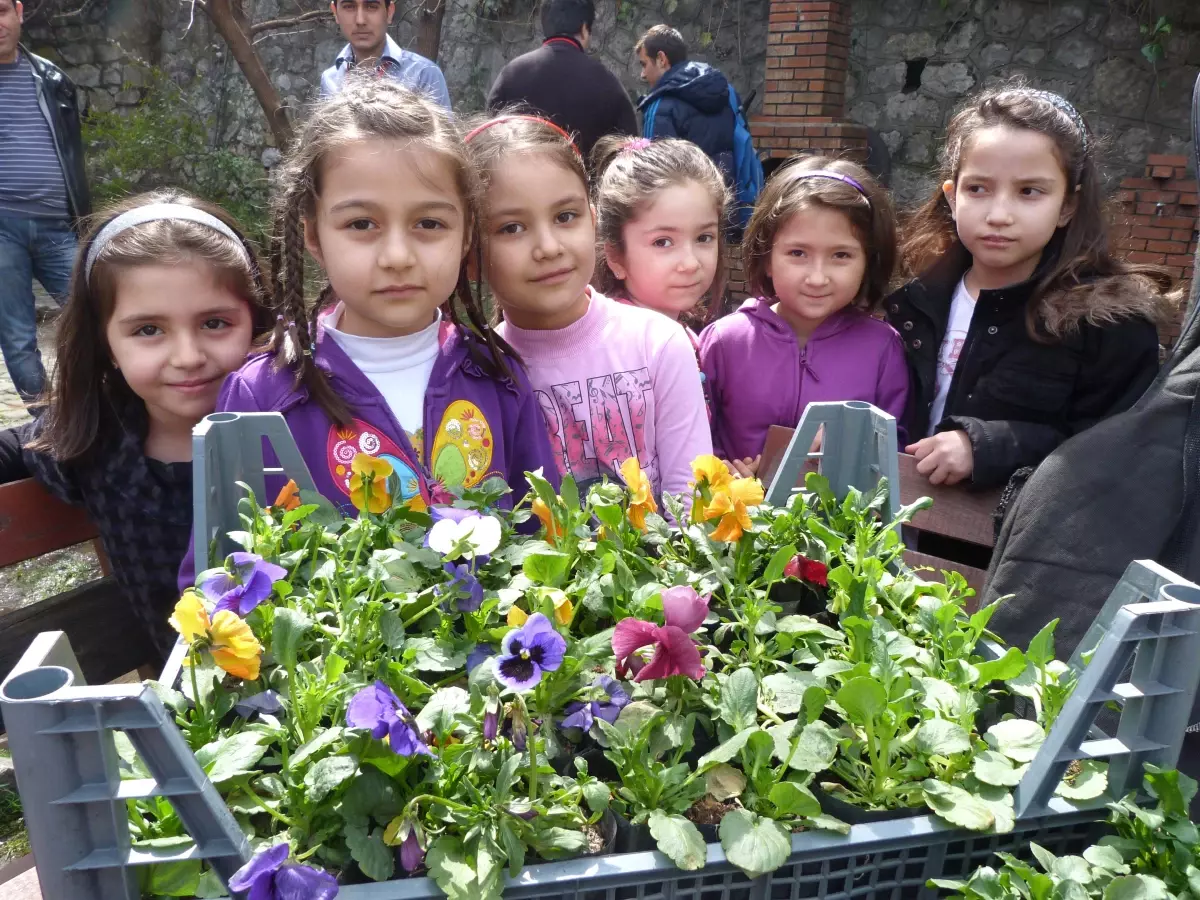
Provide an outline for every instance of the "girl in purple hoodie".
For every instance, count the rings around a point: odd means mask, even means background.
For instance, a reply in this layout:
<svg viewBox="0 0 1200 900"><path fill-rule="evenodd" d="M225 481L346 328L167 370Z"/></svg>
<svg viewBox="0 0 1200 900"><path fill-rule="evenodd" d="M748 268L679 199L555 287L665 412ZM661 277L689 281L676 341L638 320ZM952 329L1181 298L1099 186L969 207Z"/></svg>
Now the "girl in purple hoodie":
<svg viewBox="0 0 1200 900"><path fill-rule="evenodd" d="M871 315L881 309L896 256L896 226L889 197L862 167L846 161L809 157L787 166L774 175L759 198L743 241L743 259L749 285L758 296L745 302L738 311L709 325L701 335L701 363L712 397L714 451L745 475L756 472L769 426L795 427L809 402L867 401L899 419L905 408L909 383L902 342L896 330Z"/></svg>
<svg viewBox="0 0 1200 900"><path fill-rule="evenodd" d="M541 412L516 354L490 329L468 280L466 260L477 235L476 179L457 126L443 108L388 79L351 80L344 91L319 103L299 131L294 148L280 170L277 227L282 243L273 272L280 315L268 353L253 358L225 381L218 410L282 412L321 493L352 515L352 463L361 452L386 460L394 471L387 481L390 497L418 509L451 499L447 492L474 487L492 474L502 477L513 491L504 504L526 496L526 471L556 472ZM305 250L318 261L329 283L313 301L305 301Z"/></svg>

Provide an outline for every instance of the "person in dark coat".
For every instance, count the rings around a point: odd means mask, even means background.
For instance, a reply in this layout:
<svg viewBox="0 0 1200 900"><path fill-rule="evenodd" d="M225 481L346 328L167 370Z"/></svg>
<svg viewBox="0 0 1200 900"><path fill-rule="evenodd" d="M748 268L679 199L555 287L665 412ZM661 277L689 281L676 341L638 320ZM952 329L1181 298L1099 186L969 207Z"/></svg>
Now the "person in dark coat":
<svg viewBox="0 0 1200 900"><path fill-rule="evenodd" d="M639 40L635 48L643 79L652 89L638 104L643 116L643 136L649 139L680 138L697 144L715 163L730 183L733 177L735 116L731 103L729 82L720 71L705 63L688 60L688 49L680 33L667 25L655 25Z"/></svg>
<svg viewBox="0 0 1200 900"><path fill-rule="evenodd" d="M544 42L542 46L511 61L502 69L490 91L487 104L489 110L498 111L511 105L547 118L572 135L584 159L590 159L591 149L600 138L610 134L637 135L637 120L631 99L618 78L599 61L587 55L595 14L593 0L545 0L541 15Z"/></svg>

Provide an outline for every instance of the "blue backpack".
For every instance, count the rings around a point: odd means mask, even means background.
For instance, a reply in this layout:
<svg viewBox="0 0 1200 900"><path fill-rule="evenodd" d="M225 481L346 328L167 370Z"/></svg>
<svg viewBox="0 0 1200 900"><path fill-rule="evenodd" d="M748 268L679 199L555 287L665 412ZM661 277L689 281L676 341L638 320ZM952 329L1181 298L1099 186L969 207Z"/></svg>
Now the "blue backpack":
<svg viewBox="0 0 1200 900"><path fill-rule="evenodd" d="M764 184L764 172L745 119L742 113L734 87L729 85L730 104L735 116L734 143L734 155L735 199L736 205L735 220L743 229L749 221L755 204Z"/></svg>

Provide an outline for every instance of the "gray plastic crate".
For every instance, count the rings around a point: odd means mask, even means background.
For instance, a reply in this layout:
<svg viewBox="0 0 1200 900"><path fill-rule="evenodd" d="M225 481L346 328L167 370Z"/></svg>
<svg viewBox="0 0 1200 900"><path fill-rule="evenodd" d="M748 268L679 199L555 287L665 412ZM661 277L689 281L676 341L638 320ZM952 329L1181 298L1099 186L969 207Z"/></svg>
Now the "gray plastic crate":
<svg viewBox="0 0 1200 900"><path fill-rule="evenodd" d="M1076 853L1093 840L1102 805L1083 811L1051 795L1070 760L1099 757L1110 761L1110 795L1121 796L1139 785L1142 763L1173 767L1200 677L1200 588L1154 566L1133 562L1116 590L1132 600L1115 613L1075 692L1016 792L1017 826L1011 834L965 833L929 815L853 827L847 836L813 832L793 836L791 859L777 872L751 881L727 862L718 844L708 846L708 866L699 873L683 873L655 852L598 857L527 868L505 888L508 898L558 897L572 900L798 898L893 900L936 896L924 884L928 878L965 876L1000 850L1022 853L1033 840L1057 853ZM206 857L225 878L249 856L249 847L153 690L140 685L84 686L63 633L41 634L0 688L0 695L30 835L46 900L116 900L137 897L135 867L161 859ZM124 819L125 797L168 796L197 843L194 849L157 857L132 849ZM441 896L428 878L342 888L345 900L395 900ZM125 730L155 777L146 781L117 781L113 730ZM1109 700L1123 706L1118 728L1112 737L1095 731L1096 712ZM1145 596L1145 586L1166 579L1158 600Z"/></svg>
<svg viewBox="0 0 1200 900"><path fill-rule="evenodd" d="M851 486L865 492L875 488L880 478L887 478L889 489L888 503L882 514L887 520L901 508L897 457L898 453L896 422L892 416L864 401L838 402L811 403L806 408L766 493L766 501L777 506L785 505L796 486L805 465L811 459L819 460L819 472L828 479L834 494L841 499ZM808 452L822 425L824 433L821 449L815 453Z"/></svg>

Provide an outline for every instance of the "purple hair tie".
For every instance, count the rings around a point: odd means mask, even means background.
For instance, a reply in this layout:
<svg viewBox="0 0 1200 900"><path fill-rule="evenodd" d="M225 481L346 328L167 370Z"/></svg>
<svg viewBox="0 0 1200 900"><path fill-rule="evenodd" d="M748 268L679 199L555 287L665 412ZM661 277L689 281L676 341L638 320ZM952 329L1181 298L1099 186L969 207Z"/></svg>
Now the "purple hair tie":
<svg viewBox="0 0 1200 900"><path fill-rule="evenodd" d="M640 137L629 140L623 146L620 151L621 155L633 154L650 146L652 142L649 138Z"/></svg>
<svg viewBox="0 0 1200 900"><path fill-rule="evenodd" d="M816 177L821 177L833 179L844 183L855 189L867 202L870 207L870 200L864 187L856 180L846 175L832 170L820 169L797 173L796 178L800 179Z"/></svg>

